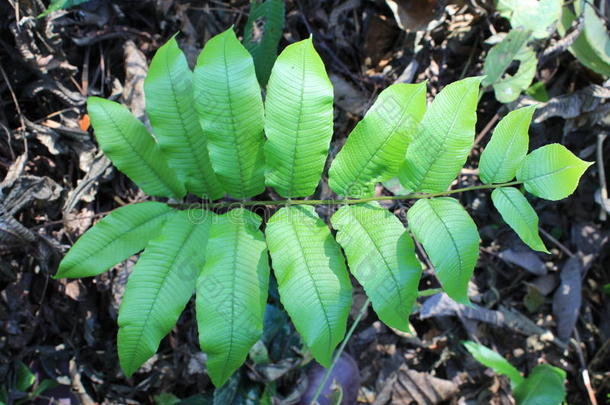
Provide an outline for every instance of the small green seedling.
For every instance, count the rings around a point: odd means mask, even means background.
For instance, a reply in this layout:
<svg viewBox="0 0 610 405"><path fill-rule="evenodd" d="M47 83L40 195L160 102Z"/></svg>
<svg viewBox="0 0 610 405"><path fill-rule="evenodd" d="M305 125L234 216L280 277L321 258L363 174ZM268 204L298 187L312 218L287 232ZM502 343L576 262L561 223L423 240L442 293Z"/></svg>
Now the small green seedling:
<svg viewBox="0 0 610 405"><path fill-rule="evenodd" d="M143 251L129 278L119 312L118 353L122 369L129 377L156 352L163 337L168 334L195 291L200 348L207 353L209 374L214 384L221 387L245 360L250 349L261 337L270 273L274 272L282 303L313 356L321 364L329 367L334 349L343 338L352 301L352 287L348 270L363 286L379 318L388 325L407 332L409 315L417 296L422 267L416 255L413 238L398 217L378 203L382 200L417 200L407 213L409 229L423 246L445 291L455 300L468 304L467 287L477 262L480 241L476 225L459 201L447 195L474 189L493 189L493 202L507 223L534 249L547 252L538 234L538 218L521 189L543 199L558 200L572 194L588 164L557 143L528 152L528 130L533 107L512 111L497 126L480 162L482 185L449 190L473 147L481 77L472 77L447 85L427 107L426 83L393 85L384 90L349 137L329 168L329 187L341 198L334 200L306 199L315 193L323 174L333 132L333 88L311 38L288 45L278 57L269 76L264 103L252 58L231 29L208 40L192 73L174 38L156 52L145 82L146 107L153 134L120 103L95 97L88 98L88 110L98 143L117 168L151 196L160 198L118 208L85 233L65 256L55 278L97 276L132 255ZM375 185L398 176L407 194L398 196L375 196ZM330 219L336 237L314 207L331 204L338 208ZM265 192L267 186L282 198L269 201L251 199ZM203 198L201 203L188 205L180 202L188 193ZM267 209L266 221L250 208ZM216 201L229 195L233 200Z"/></svg>
<svg viewBox="0 0 610 405"><path fill-rule="evenodd" d="M559 368L546 364L542 364L535 367L525 379L519 371L498 353L480 344L470 341L462 343L478 362L509 378L514 397L518 405L557 405L563 402L566 394L564 386L566 377L565 371Z"/></svg>

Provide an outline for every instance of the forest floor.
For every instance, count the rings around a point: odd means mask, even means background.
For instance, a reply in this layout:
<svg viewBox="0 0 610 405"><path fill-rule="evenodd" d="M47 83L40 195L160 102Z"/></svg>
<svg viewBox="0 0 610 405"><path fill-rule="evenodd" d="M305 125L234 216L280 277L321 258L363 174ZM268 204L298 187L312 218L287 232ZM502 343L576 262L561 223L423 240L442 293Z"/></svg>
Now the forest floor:
<svg viewBox="0 0 610 405"><path fill-rule="evenodd" d="M38 0L0 2L0 262L0 389L13 392L22 363L41 381L49 379L61 384L42 393L34 403L111 404L179 403L176 398L192 398L181 403L209 403L213 387L205 371L205 356L199 351L193 303L189 304L174 330L162 343L158 354L128 380L119 369L116 350L117 311L133 259L98 277L80 280L52 280L59 261L78 236L113 208L148 198L101 155L86 117L86 96L117 96L135 112L144 112L142 82L154 51L177 31L180 45L192 64L206 40L233 25L238 35L242 35L249 8L247 0L190 2L181 0L125 1L92 0L75 8L36 18L42 10ZM481 229L481 253L470 291L475 307L461 307L442 295L421 298L411 320L414 334L408 335L385 327L369 308L345 349L358 365L358 373L345 366L351 386L358 388L358 404L513 404L509 381L477 363L460 344L464 340L476 340L501 353L524 374L542 362L567 370L567 400L569 404L606 403L610 388L610 301L601 288L610 282L609 228L598 203L601 186L598 165L610 163L610 142L602 143L609 128L610 85L564 50L539 61L535 80L544 84L550 99L539 108L530 131L531 148L558 141L583 159L599 162L586 173L574 195L560 202L537 200L535 206L550 254L535 253L524 246L493 209L488 192L468 192L459 196ZM508 23L490 7L474 2L451 2L443 8L438 1L404 0L401 24L421 31L403 31L385 0L289 0L286 4L286 23L280 47L312 35L335 87L335 130L330 155L337 154L347 135L381 90L395 82L427 82L431 98L453 80L481 74L489 36L507 31ZM268 325L276 333L268 350L273 363L263 366L246 363L220 403L254 404L267 382L276 381L275 403L294 404L311 388L307 376L316 373L296 349L299 338L272 296L273 309ZM529 96L507 106L497 102L492 91L484 94L479 104L476 144L454 187L475 184L478 159L497 120ZM536 44L538 56L558 42L558 33ZM365 299L362 288L356 287L351 322ZM439 287L430 270L425 272L420 288ZM403 219L406 206L397 202L389 207ZM317 193L325 199L333 196L324 185ZM397 191L379 188L379 194Z"/></svg>

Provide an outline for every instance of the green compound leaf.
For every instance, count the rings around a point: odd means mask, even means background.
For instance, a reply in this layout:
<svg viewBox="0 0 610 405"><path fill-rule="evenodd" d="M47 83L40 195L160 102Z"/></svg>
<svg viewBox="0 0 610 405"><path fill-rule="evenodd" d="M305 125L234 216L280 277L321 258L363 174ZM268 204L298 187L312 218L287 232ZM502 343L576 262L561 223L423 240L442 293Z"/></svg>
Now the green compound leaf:
<svg viewBox="0 0 610 405"><path fill-rule="evenodd" d="M515 177L516 173L527 153L529 141L528 131L532 116L535 110L535 106L529 106L512 111L501 120L496 127L489 142L482 153L479 164L480 173L480 177L483 182L487 184L508 182Z"/></svg>
<svg viewBox="0 0 610 405"><path fill-rule="evenodd" d="M415 134L417 127L426 110L426 82L416 84L395 84L382 91L376 101L363 118L349 135L345 144L334 160L329 171L329 186L339 195L362 198L373 194L375 183L389 180L397 175L400 165L404 159L405 153Z"/></svg>
<svg viewBox="0 0 610 405"><path fill-rule="evenodd" d="M497 9L501 15L509 20L513 28L523 27L523 29L532 31L533 37L537 39L547 38L552 32L552 25L560 18L561 14L562 0L498 0Z"/></svg>
<svg viewBox="0 0 610 405"><path fill-rule="evenodd" d="M284 26L284 21L285 7L284 0L268 0L262 1L256 0L252 0L250 4L250 12L244 30L244 38L243 43L246 48L252 55L256 70L256 74L259 82L263 87L267 84L271 70L276 59L279 40L281 39Z"/></svg>
<svg viewBox="0 0 610 405"><path fill-rule="evenodd" d="M499 374L506 375L510 380L513 387L517 386L524 381L524 379L518 370L499 354L483 345L470 341L465 341L463 344L476 360L485 366L492 369Z"/></svg>
<svg viewBox="0 0 610 405"><path fill-rule="evenodd" d="M263 133L264 119L263 106L260 87L257 81L252 57L237 39L233 30L229 29L211 39L207 42L198 59L194 74L195 107L198 113L200 123L208 139L208 147L213 168L226 192L236 198L248 198L264 192L264 158L263 149L264 137Z"/></svg>
<svg viewBox="0 0 610 405"><path fill-rule="evenodd" d="M518 405L560 405L565 399L566 394L564 385L566 377L565 371L556 367L546 364L542 364L535 367L526 379L516 386L513 392L516 401Z"/></svg>
<svg viewBox="0 0 610 405"><path fill-rule="evenodd" d="M256 213L242 209L236 209L216 218L211 228L208 245L206 262L197 280L196 301L197 322L201 349L208 354L207 370L216 388L222 386L233 373L245 360L250 349L262 334L264 313L267 299L269 272L267 249L264 236L259 229L262 220Z"/></svg>
<svg viewBox="0 0 610 405"><path fill-rule="evenodd" d="M408 224L415 237L423 246L435 268L436 274L447 294L457 302L468 304L467 288L479 255L479 235L475 223L466 211L456 199L444 197L432 199L419 199L407 213Z"/></svg>
<svg viewBox="0 0 610 405"><path fill-rule="evenodd" d="M318 362L325 367L329 367L334 349L344 336L351 303L351 294L352 288L340 248L332 236L329 229L311 206L294 206L282 208L271 217L267 225L266 232L267 242L272 260L272 267L277 280L281 301L291 318L296 328Z"/></svg>
<svg viewBox="0 0 610 405"><path fill-rule="evenodd" d="M576 188L581 177L586 170L594 162L589 162L581 160L561 144L554 143L539 148L531 152L524 160L522 165L517 172L517 180L523 182L526 190L538 197L550 200L559 200L567 197L573 193Z"/></svg>
<svg viewBox="0 0 610 405"><path fill-rule="evenodd" d="M587 2L578 0L574 2L576 16L570 9L568 5L564 6L558 30L563 37L584 7L584 27L579 35L569 48L570 52L584 65L590 69L604 76L610 76L610 36L603 21L597 14L591 5Z"/></svg>
<svg viewBox="0 0 610 405"><path fill-rule="evenodd" d="M375 202L361 205L347 205L341 208L333 215L331 220L334 228L337 229L337 241L343 248L348 260L350 271L363 286L372 303L374 309L382 321L391 327L404 331L409 331L408 319L418 294L418 286L422 271L422 267L415 254L413 241L399 219Z"/></svg>
<svg viewBox="0 0 610 405"><path fill-rule="evenodd" d="M539 235L538 230L538 216L523 194L518 189L511 187L502 187L494 190L491 195L493 203L496 208L500 213L505 222L516 232L523 242L533 249L542 252L549 253Z"/></svg>
<svg viewBox="0 0 610 405"><path fill-rule="evenodd" d="M89 97L87 101L87 108L97 141L104 152L117 168L132 180L146 193L152 196L159 196L181 198L186 192L183 185L169 168L166 160L154 138L149 134L144 124L132 115L125 106L112 101L96 97Z"/></svg>
<svg viewBox="0 0 610 405"><path fill-rule="evenodd" d="M476 109L479 91L479 87L482 77L471 77L449 84L438 94L423 117L413 141L407 149L406 159L400 168L399 177L402 184L411 191L420 192L441 192L446 190L462 168L472 147L474 140L476 118Z"/></svg>
<svg viewBox="0 0 610 405"><path fill-rule="evenodd" d="M484 74L487 75L481 84L484 86L493 86L496 99L503 103L508 103L517 99L522 91L527 89L530 85L535 75L537 62L535 52L526 44L530 38L531 31L526 31L519 29L513 29L509 33L500 43L491 48L484 62ZM519 61L519 67L517 71L514 75L504 74L513 61Z"/></svg>
<svg viewBox="0 0 610 405"><path fill-rule="evenodd" d="M143 249L151 238L156 236L166 220L174 211L165 204L157 202L144 202L118 208L105 217L80 237L60 263L58 272L53 278L73 278L94 276L100 274Z"/></svg>
<svg viewBox="0 0 610 405"><path fill-rule="evenodd" d="M152 60L144 84L146 99L146 110L156 137L163 152L168 159L169 166L186 185L187 190L199 196L208 196L212 201L223 196L224 192L211 166L208 150L206 135L200 127L194 105L192 75L185 56L178 46L174 36L158 50Z"/></svg>
<svg viewBox="0 0 610 405"><path fill-rule="evenodd" d="M322 61L313 46L312 38L287 46L277 59L269 79L266 109L265 132L268 140L265 146L266 168L266 185L273 187L282 197L306 197L313 193L319 182L327 156L333 129L333 89Z"/></svg>
<svg viewBox="0 0 610 405"><path fill-rule="evenodd" d="M170 332L193 293L197 276L205 260L205 251L210 225L215 214L208 211L177 211L165 224L159 235L150 241L130 275L119 311L118 323L119 327L118 338L118 347L120 364L125 374L130 376L148 359L157 351L161 339Z"/></svg>

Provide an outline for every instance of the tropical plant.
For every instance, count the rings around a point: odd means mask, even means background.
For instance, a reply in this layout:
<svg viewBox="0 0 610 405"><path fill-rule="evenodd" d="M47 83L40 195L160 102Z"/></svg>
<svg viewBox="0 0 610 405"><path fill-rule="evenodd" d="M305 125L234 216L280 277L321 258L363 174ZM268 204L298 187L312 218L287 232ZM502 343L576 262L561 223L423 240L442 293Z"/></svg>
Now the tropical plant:
<svg viewBox="0 0 610 405"><path fill-rule="evenodd" d="M98 143L117 168L150 195L164 199L125 205L106 216L76 242L60 264L56 278L95 276L143 250L129 278L119 312L118 354L122 368L128 376L157 351L161 339L172 329L195 290L197 319L201 348L208 354L208 372L215 386L221 386L244 361L251 347L261 337L271 266L282 303L315 360L329 367L334 350L345 334L352 289L347 268L362 285L381 321L404 332L409 329L408 317L416 299L422 267L415 252L414 241L398 217L378 202L384 200L417 200L406 214L410 231L423 246L445 291L455 300L468 304L467 287L479 255L479 236L475 223L452 193L493 188L493 202L508 224L534 249L547 251L538 235L538 219L521 188L538 197L555 200L570 196L589 163L582 161L558 143L545 146L528 154L528 129L533 107L513 111L499 123L481 159L481 185L450 189L473 147L480 77L472 77L447 85L426 108L426 84L395 84L384 90L351 134L329 168L329 186L340 197L331 201L310 199L321 181L333 131L333 88L311 38L291 44L282 51L272 69L263 101L252 57L230 29L208 40L192 73L174 37L154 55L145 84L147 111L153 134L120 103L95 97L88 98L88 110ZM375 194L375 184L399 176L408 194L395 196ZM330 219L337 238L316 210L319 205L340 207ZM268 186L283 198L266 200L250 199L264 192ZM199 204L182 203L187 192L203 199ZM259 213L264 207L274 212L265 224Z"/></svg>
<svg viewBox="0 0 610 405"><path fill-rule="evenodd" d="M564 386L566 377L565 371L557 367L552 366L548 364L542 364L535 366L525 379L517 369L498 353L483 345L470 341L462 342L466 348L478 362L509 378L515 399L518 405L536 405L540 404L551 405L560 405L565 399L565 390Z"/></svg>

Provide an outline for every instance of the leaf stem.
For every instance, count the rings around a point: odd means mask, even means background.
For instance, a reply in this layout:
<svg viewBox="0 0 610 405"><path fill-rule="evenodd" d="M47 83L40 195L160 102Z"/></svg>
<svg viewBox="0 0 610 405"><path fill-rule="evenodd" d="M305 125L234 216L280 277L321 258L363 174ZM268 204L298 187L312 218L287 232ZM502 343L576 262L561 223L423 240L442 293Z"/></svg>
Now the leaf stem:
<svg viewBox="0 0 610 405"><path fill-rule="evenodd" d="M323 379L318 387L314 396L308 405L317 405L317 401L322 393L324 387L328 381L337 362L359 323L366 312L370 303L370 299L367 299L363 304L341 344L333 357L330 367L326 369ZM427 297L442 292L442 288L432 288L418 291L418 297Z"/></svg>
<svg viewBox="0 0 610 405"><path fill-rule="evenodd" d="M350 205L359 204L376 201L401 200L420 199L445 196L469 191L489 189L493 189L521 184L523 182L517 181L495 184L486 184L466 187L435 193L411 193L403 195L389 196L380 196L357 199L338 199L316 200L293 199L277 200L260 200L208 203L195 204L181 203L171 203L167 205L177 208L196 208L198 207L211 209L218 208L244 207L251 206L281 206L304 205Z"/></svg>

